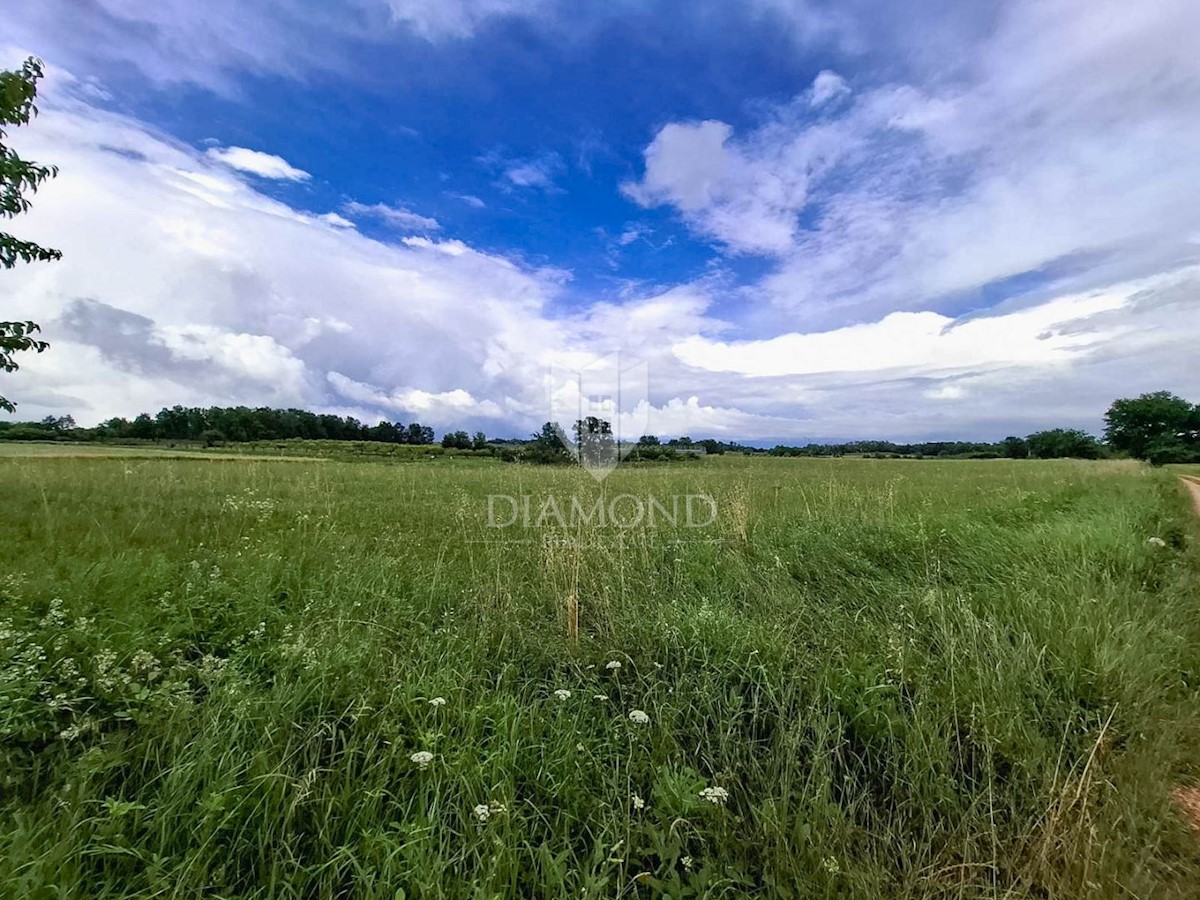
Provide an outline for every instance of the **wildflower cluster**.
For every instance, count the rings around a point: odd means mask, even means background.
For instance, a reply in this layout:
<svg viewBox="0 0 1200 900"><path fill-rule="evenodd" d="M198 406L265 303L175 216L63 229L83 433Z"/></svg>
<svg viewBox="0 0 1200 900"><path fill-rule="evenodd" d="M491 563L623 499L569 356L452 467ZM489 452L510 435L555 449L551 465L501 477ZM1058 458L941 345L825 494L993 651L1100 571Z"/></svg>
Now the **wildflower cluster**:
<svg viewBox="0 0 1200 900"><path fill-rule="evenodd" d="M435 757L430 751L418 751L411 754L410 759L419 768L423 770L429 767Z"/></svg>
<svg viewBox="0 0 1200 900"><path fill-rule="evenodd" d="M169 650L165 640L130 650L110 644L91 616L71 616L63 599L51 599L43 616L19 626L11 618L0 620L0 683L7 685L4 707L0 710L0 740L39 745L54 739L70 742L195 703L203 686L210 686L221 676L226 660L207 654L195 659L179 647Z"/></svg>
<svg viewBox="0 0 1200 900"><path fill-rule="evenodd" d="M490 803L486 804L478 804L473 809L473 815L481 825L488 822L489 818L503 814L507 811L506 807L502 804L496 803Z"/></svg>
<svg viewBox="0 0 1200 900"><path fill-rule="evenodd" d="M222 505L225 510L237 512L248 512L260 521L272 514L277 506L277 502L271 498L260 498L255 490L247 488L239 494L229 495L225 497Z"/></svg>

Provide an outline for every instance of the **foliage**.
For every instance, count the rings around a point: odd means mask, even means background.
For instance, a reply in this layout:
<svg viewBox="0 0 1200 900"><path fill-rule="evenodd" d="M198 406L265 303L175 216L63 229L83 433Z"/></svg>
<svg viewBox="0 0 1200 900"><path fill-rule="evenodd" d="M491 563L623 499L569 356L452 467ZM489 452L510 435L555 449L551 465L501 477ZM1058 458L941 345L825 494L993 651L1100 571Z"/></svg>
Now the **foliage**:
<svg viewBox="0 0 1200 900"><path fill-rule="evenodd" d="M57 174L57 168L24 160L6 143L9 127L28 124L37 111L35 104L37 84L43 73L41 61L29 57L18 71L0 71L0 215L10 219L30 209L30 201L26 195L35 193L43 182ZM41 354L48 346L47 342L31 337L41 329L34 321L0 321L0 369L10 373L20 367L12 354L32 350ZM53 261L61 258L61 253L0 231L0 265L5 269L14 268L18 262ZM12 402L0 395L0 410L11 412L16 408Z"/></svg>
<svg viewBox="0 0 1200 900"><path fill-rule="evenodd" d="M461 431L447 432L442 439L441 446L448 449L472 449L472 441L470 435L465 431Z"/></svg>
<svg viewBox="0 0 1200 900"><path fill-rule="evenodd" d="M113 418L101 424L94 437L123 439L128 438L166 440L203 440L206 432L219 432L224 440L239 442L263 440L300 439L323 439L430 445L434 439L433 429L418 423L407 425L382 421L372 427L355 418L313 413L305 410L237 407L185 407L177 405L160 410L154 417L143 413L131 422L123 418Z"/></svg>
<svg viewBox="0 0 1200 900"><path fill-rule="evenodd" d="M1025 439L1030 457L1041 459L1067 458L1096 459L1102 455L1102 449L1094 437L1078 429L1065 429L1059 428L1031 434Z"/></svg>
<svg viewBox="0 0 1200 900"><path fill-rule="evenodd" d="M575 443L581 464L587 467L601 466L613 459L617 451L615 436L610 422L594 416L588 416L583 419L577 420L572 427Z"/></svg>
<svg viewBox="0 0 1200 900"><path fill-rule="evenodd" d="M12 470L0 532L0 894L7 896L342 897L994 897L1193 896L1200 872L1192 838L1164 799L1179 772L1193 771L1200 674L1195 526L1171 477L1122 462L990 463L706 458L682 467L620 467L601 487L576 469L504 467L468 459L418 468L362 464L138 458L0 460ZM714 498L719 516L709 529L580 527L506 532L487 527L487 495L668 497L703 490ZM371 442L379 451L442 452Z"/></svg>
<svg viewBox="0 0 1200 900"><path fill-rule="evenodd" d="M1014 436L1008 436L1000 443L1003 450L1003 455L1008 458L1015 459L1024 459L1029 457L1029 445L1027 440Z"/></svg>
<svg viewBox="0 0 1200 900"><path fill-rule="evenodd" d="M1141 394L1138 398L1125 398L1114 401L1105 415L1105 439L1115 448L1136 458L1148 460L1155 464L1200 462L1200 405L1194 406L1184 399L1165 391Z"/></svg>

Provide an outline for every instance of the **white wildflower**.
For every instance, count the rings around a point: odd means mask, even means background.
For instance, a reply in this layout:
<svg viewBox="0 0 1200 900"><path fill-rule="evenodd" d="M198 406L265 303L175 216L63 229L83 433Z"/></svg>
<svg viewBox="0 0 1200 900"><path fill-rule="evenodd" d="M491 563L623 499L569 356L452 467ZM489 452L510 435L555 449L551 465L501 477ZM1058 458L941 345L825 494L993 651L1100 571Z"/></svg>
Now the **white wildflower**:
<svg viewBox="0 0 1200 900"><path fill-rule="evenodd" d="M634 810L640 811L644 809L646 804L643 798L635 794L631 796L631 800Z"/></svg>
<svg viewBox="0 0 1200 900"><path fill-rule="evenodd" d="M628 717L630 721L636 724L649 724L650 720L649 716L645 711L638 709L634 709L629 712Z"/></svg>
<svg viewBox="0 0 1200 900"><path fill-rule="evenodd" d="M490 803L488 804L478 804L473 809L473 814L480 823L486 823L490 817L506 813L506 808L503 804L497 803Z"/></svg>
<svg viewBox="0 0 1200 900"><path fill-rule="evenodd" d="M447 701L446 698L438 696L431 699L429 703L432 707L439 708L446 705Z"/></svg>
<svg viewBox="0 0 1200 900"><path fill-rule="evenodd" d="M836 857L830 856L823 859L822 866L829 874L837 875L840 871L840 866Z"/></svg>
<svg viewBox="0 0 1200 900"><path fill-rule="evenodd" d="M1166 541L1159 537L1155 536L1148 539L1148 543L1154 546L1159 547L1166 547Z"/></svg>
<svg viewBox="0 0 1200 900"><path fill-rule="evenodd" d="M595 694L592 699L599 701L606 701L609 699L608 695L602 694Z"/></svg>
<svg viewBox="0 0 1200 900"><path fill-rule="evenodd" d="M717 785L712 787L707 787L699 793L700 798L716 805L724 805L730 796L727 790Z"/></svg>
<svg viewBox="0 0 1200 900"><path fill-rule="evenodd" d="M694 863L693 858L686 855L682 857L680 861L686 871L691 871L693 867Z"/></svg>
<svg viewBox="0 0 1200 900"><path fill-rule="evenodd" d="M569 700L572 695L571 690L562 689L554 690L554 696L561 701Z"/></svg>
<svg viewBox="0 0 1200 900"><path fill-rule="evenodd" d="M616 660L612 660L605 664L606 669L611 671L615 671L621 669L622 663Z"/></svg>
<svg viewBox="0 0 1200 900"><path fill-rule="evenodd" d="M433 760L434 756L431 752L425 751L417 751L410 755L410 760L422 769L427 768Z"/></svg>

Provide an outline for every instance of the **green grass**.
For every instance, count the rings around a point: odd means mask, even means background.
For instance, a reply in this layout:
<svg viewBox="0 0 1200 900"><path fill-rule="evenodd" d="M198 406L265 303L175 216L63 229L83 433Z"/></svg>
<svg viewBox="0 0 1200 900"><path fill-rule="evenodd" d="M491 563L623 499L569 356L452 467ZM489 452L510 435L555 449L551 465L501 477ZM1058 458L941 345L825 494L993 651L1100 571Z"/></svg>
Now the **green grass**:
<svg viewBox="0 0 1200 900"><path fill-rule="evenodd" d="M228 448L203 448L198 445L184 446L95 444L63 442L0 442L0 459L56 458L69 459L79 458L96 459L185 459L199 458L218 460L237 460L254 459L280 461L306 460L319 454L314 453L284 454L277 447L269 452L265 447L254 453L240 445L232 445Z"/></svg>
<svg viewBox="0 0 1200 900"><path fill-rule="evenodd" d="M1125 463L708 459L689 466L621 468L599 487L584 472L461 459L409 465L145 458L4 458L0 555L0 895L18 897L1064 897L1195 897L1200 852L1167 798L1171 787L1200 777L1200 606L1196 525L1174 476ZM636 496L710 493L719 517L709 528L488 529L486 495ZM707 786L728 791L724 805L700 798Z"/></svg>

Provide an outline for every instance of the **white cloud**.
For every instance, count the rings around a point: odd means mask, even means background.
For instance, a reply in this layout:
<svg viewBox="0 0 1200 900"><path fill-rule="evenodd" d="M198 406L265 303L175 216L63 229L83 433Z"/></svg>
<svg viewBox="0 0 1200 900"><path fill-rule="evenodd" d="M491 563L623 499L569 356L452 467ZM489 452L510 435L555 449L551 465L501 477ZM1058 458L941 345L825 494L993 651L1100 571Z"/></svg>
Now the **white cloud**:
<svg viewBox="0 0 1200 900"><path fill-rule="evenodd" d="M565 164L561 156L555 152L547 152L535 156L519 158L509 158L495 150L480 157L478 161L488 168L497 171L499 175L498 186L507 191L517 188L535 188L550 193L562 191L554 181L565 169Z"/></svg>
<svg viewBox="0 0 1200 900"><path fill-rule="evenodd" d="M434 231L442 227L436 219L418 214L402 207L391 206L383 203L363 204L354 200L343 205L342 210L353 216L376 218L391 227L400 229Z"/></svg>
<svg viewBox="0 0 1200 900"><path fill-rule="evenodd" d="M308 172L294 167L281 157L263 152L235 146L220 148L211 148L206 152L209 157L232 168L269 179L299 181L309 180L311 176Z"/></svg>
<svg viewBox="0 0 1200 900"><path fill-rule="evenodd" d="M83 422L180 403L265 403L420 419L441 428L486 425L488 433L523 434L548 417L544 370L551 363L580 365L613 349L646 361L651 375L644 412L653 431L745 438L994 436L1061 424L1093 427L1112 396L1163 387L1200 397L1200 373L1192 362L1200 337L1200 274L1186 264L1200 253L1200 216L1192 200L1200 155L1200 65L1185 38L1200 22L1191 4L1079 5L1052 2L1009 5L990 34L966 47L953 69L900 82L881 86L854 69L855 92L813 108L817 85L743 130L715 121L667 123L646 149L644 175L623 190L642 206L671 205L693 231L733 252L767 256L768 275L734 290L719 272L688 285L626 288L619 303L565 297L568 274L482 251L456 236L433 240L438 222L402 207L374 204L317 215L271 199L227 165L132 119L93 109L96 91L49 89L41 118L13 134L18 149L62 168L20 220L22 235L65 250L61 264L20 267L0 280L0 300L8 314L42 321L53 346L3 382L23 417L72 412ZM484 162L507 188L557 190L561 159L489 157ZM375 217L409 233L397 242L376 242L353 229L349 214ZM1029 278L1036 291L981 315L962 312L991 306L1009 278ZM228 70L232 56L210 61L186 46L163 84L189 67ZM166 0L147 17L188 16L188 8ZM272 36L248 71L270 67ZM629 225L607 241L616 247L636 239ZM456 26L429 33L454 38Z"/></svg>
<svg viewBox="0 0 1200 900"><path fill-rule="evenodd" d="M732 127L718 120L694 123L674 123L663 127L645 152L645 174L642 180L621 186L626 195L645 207L667 203L676 206L691 225L702 233L712 235L738 251L781 252L790 248L794 239L796 214L806 198L807 174L777 170L764 161L757 160L731 141Z"/></svg>
<svg viewBox="0 0 1200 900"><path fill-rule="evenodd" d="M822 70L815 78L811 88L810 105L814 107L820 107L839 97L850 93L850 87L844 78L831 70Z"/></svg>
<svg viewBox="0 0 1200 900"><path fill-rule="evenodd" d="M482 199L474 195L468 194L452 193L448 193L447 196L457 199L476 209L486 208L487 204Z"/></svg>
<svg viewBox="0 0 1200 900"><path fill-rule="evenodd" d="M479 400L463 389L435 392L408 387L403 387L387 391L372 385L353 380L335 371L330 371L327 377L329 382L341 396L353 401L414 416L432 417L433 421L452 423L470 417L499 418L506 411L492 400Z"/></svg>
<svg viewBox="0 0 1200 900"><path fill-rule="evenodd" d="M667 123L645 150L645 175L624 190L641 205L672 205L695 232L730 249L774 257L779 266L746 295L774 307L773 324L825 325L876 317L887 310L935 308L986 285L1051 266L1076 277L1073 287L1147 275L1196 258L1200 214L1190 198L1200 170L1200 63L1184 35L1200 33L1200 6L1180 0L1134 7L1115 2L1009 3L992 32L967 48L953 76L883 85L822 107L819 119L807 107L837 84L819 75L810 100L777 106L761 127L741 134L721 121Z"/></svg>
<svg viewBox="0 0 1200 900"><path fill-rule="evenodd" d="M346 218L335 212L331 212L318 216L318 218L330 225L341 228L351 228L355 227L354 223Z"/></svg>
<svg viewBox="0 0 1200 900"><path fill-rule="evenodd" d="M1088 295L1064 297L1035 307L1001 315L972 318L960 322L935 312L892 312L879 321L822 332L785 334L763 340L725 343L695 337L679 342L674 350L685 363L697 367L756 376L903 370L927 375L955 370L975 370L1016 365L1054 365L1118 338L1121 331L1077 332L1065 327L1078 320L1122 308L1145 284L1135 283Z"/></svg>
<svg viewBox="0 0 1200 900"><path fill-rule="evenodd" d="M387 246L346 227L312 228L315 218L269 198L193 149L167 141L130 119L71 102L45 104L36 125L15 136L21 152L59 164L61 174L39 192L33 210L22 219L22 235L64 250L61 263L17 268L0 285L0 301L12 314L42 321L54 350L31 359L5 381L5 394L21 402L24 416L41 403L64 403L84 422L180 402L273 403L321 408L344 404L331 390L327 373L412 394L413 403L429 394L449 415L459 389L488 402L490 393L523 392L531 408L537 404L538 380L524 376L560 338L539 311L559 282L455 242ZM481 375L479 361L496 360L491 376Z"/></svg>
<svg viewBox="0 0 1200 900"><path fill-rule="evenodd" d="M407 25L417 34L432 41L454 38L460 39L469 37L489 19L508 16L531 17L550 4L544 0L442 0L432 3L421 0L387 0L394 19Z"/></svg>

